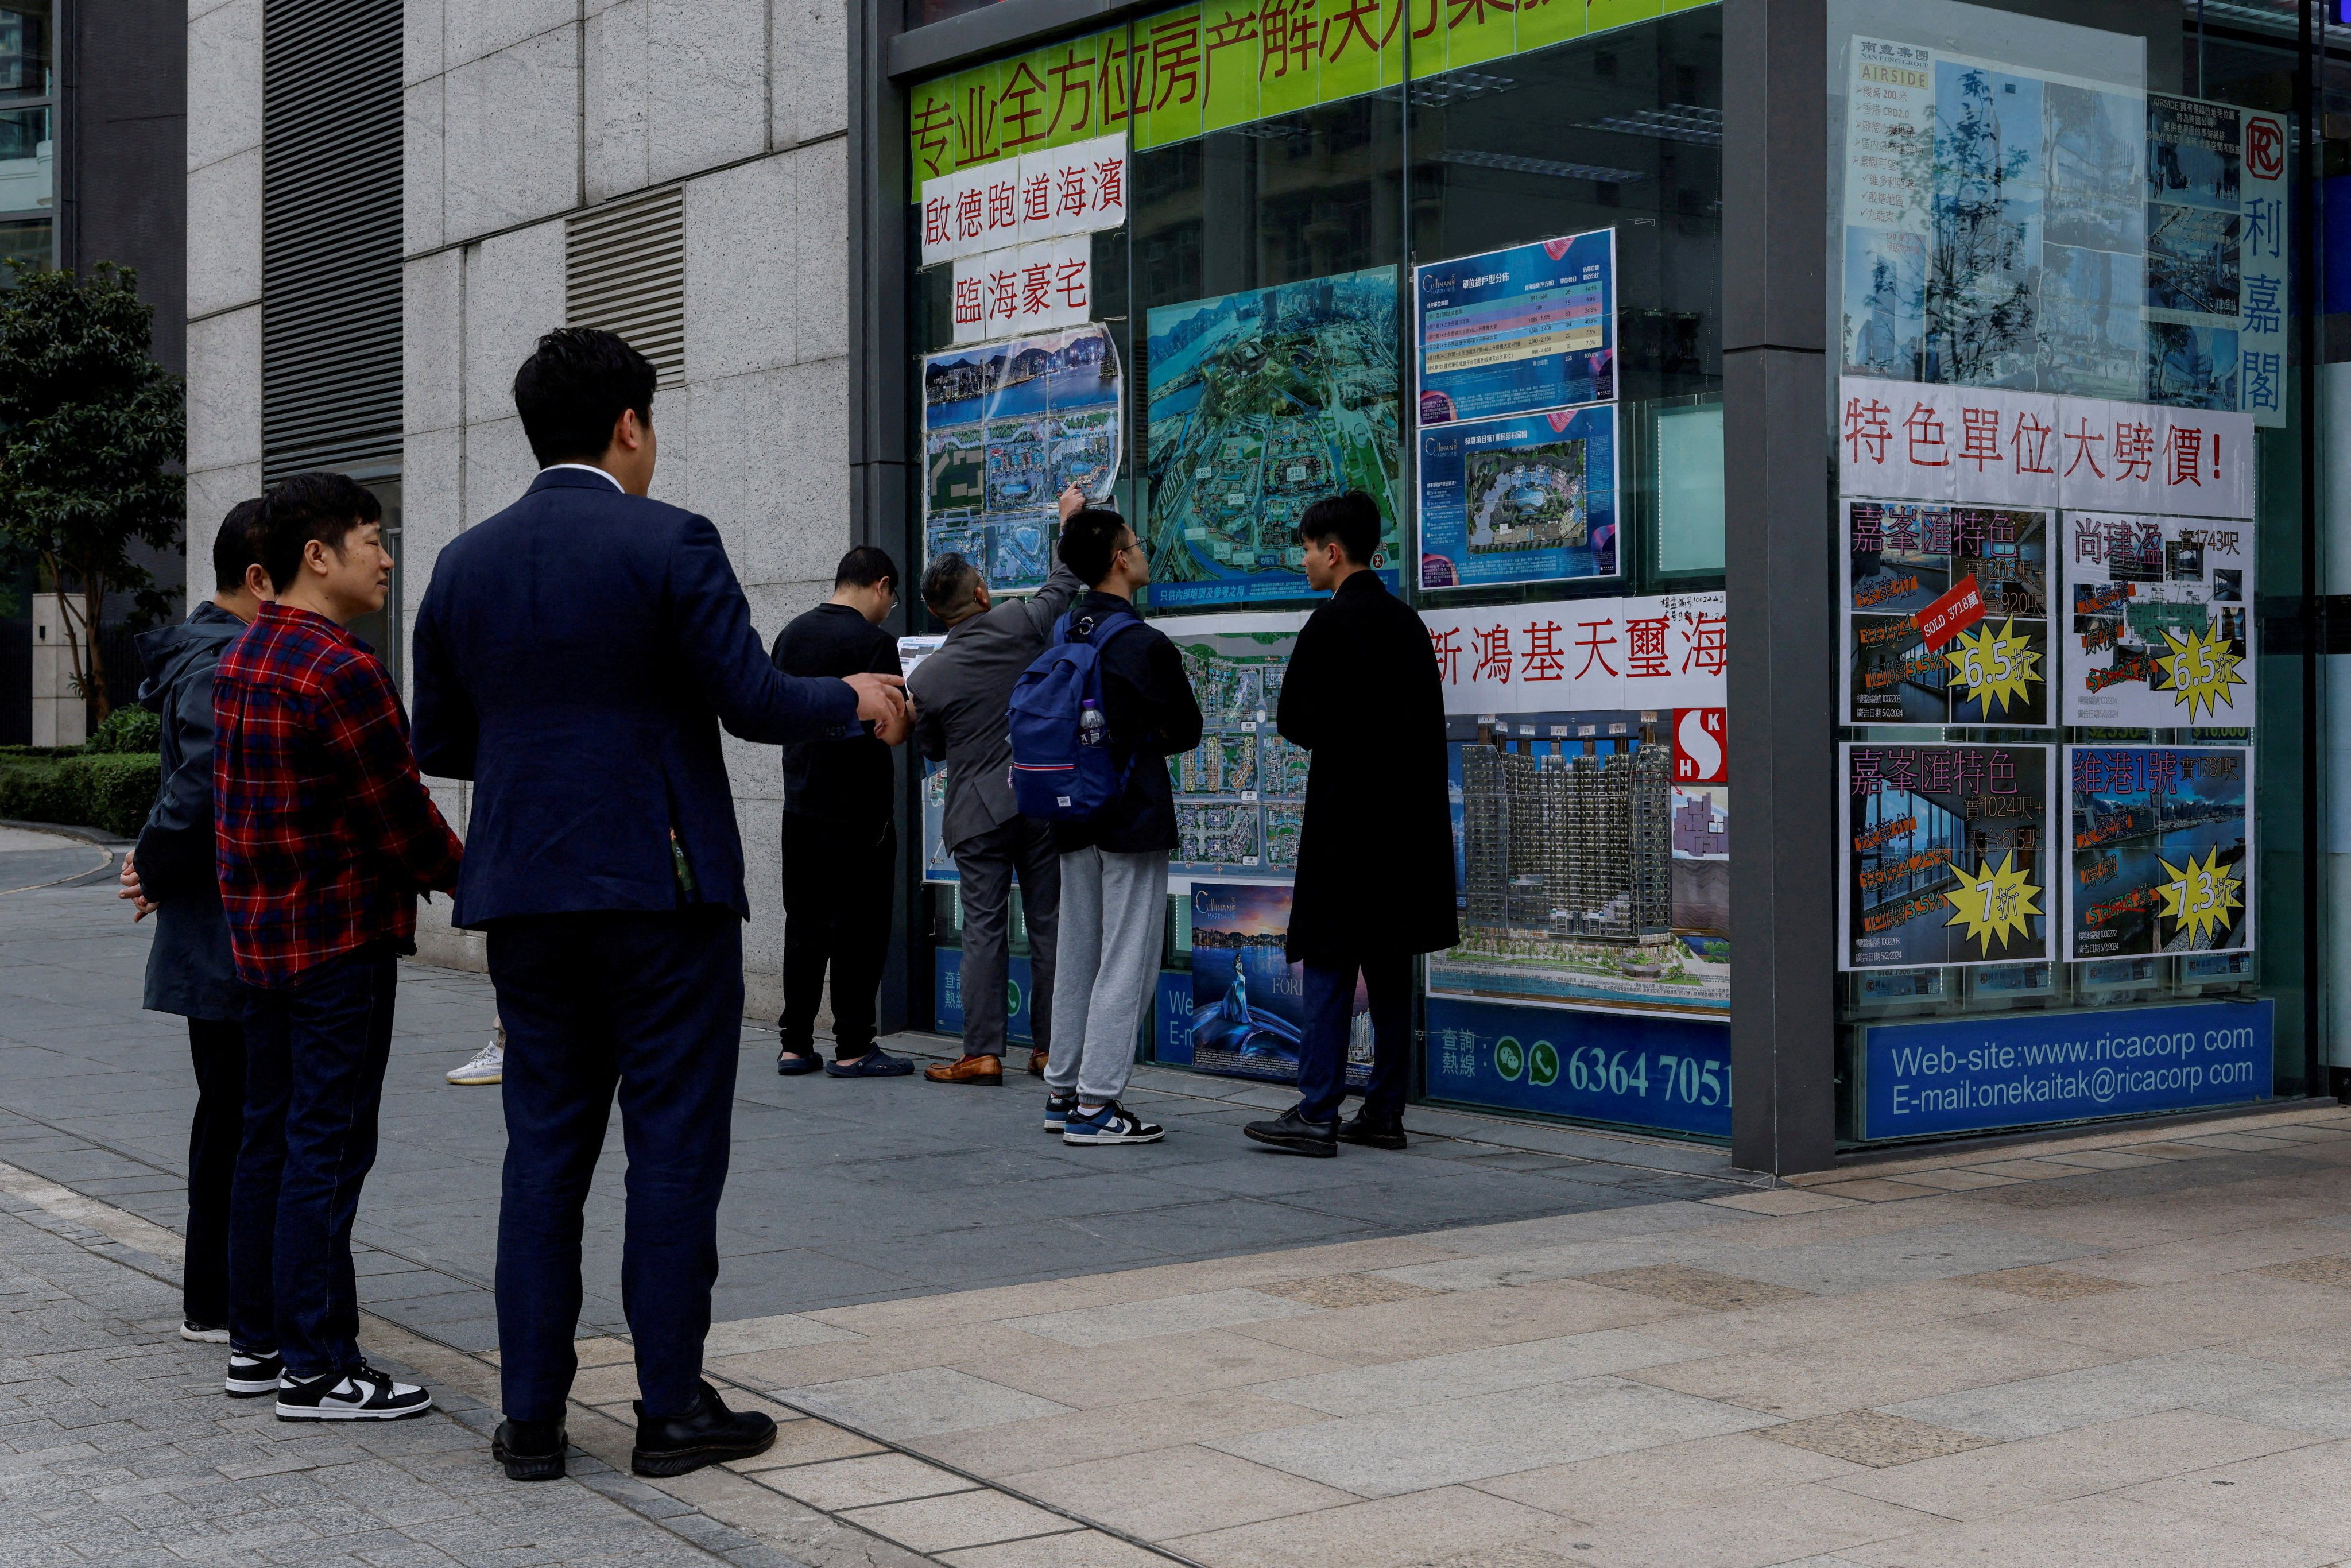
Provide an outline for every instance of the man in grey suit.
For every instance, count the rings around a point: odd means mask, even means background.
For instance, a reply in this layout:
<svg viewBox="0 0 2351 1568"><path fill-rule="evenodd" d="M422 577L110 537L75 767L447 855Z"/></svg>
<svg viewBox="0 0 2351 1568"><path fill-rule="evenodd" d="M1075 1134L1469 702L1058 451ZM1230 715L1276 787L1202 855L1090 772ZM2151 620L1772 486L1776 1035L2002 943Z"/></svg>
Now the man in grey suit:
<svg viewBox="0 0 2351 1568"><path fill-rule="evenodd" d="M1060 895L1059 862L1050 828L1019 814L1009 782L1008 702L1019 677L1048 643L1056 620L1084 586L1067 566L1060 566L1035 596L994 605L979 570L957 554L935 559L922 579L925 601L933 616L949 627L944 645L920 662L906 680L924 756L948 764L943 841L957 861L962 906L961 990L965 1004L964 1056L925 1071L932 1082L1000 1085L1008 1028L1007 994L1009 894L1016 873L1022 890L1030 944L1033 1038L1029 1071L1041 1074L1050 1045L1050 1014ZM1085 503L1073 486L1059 501L1064 519Z"/></svg>

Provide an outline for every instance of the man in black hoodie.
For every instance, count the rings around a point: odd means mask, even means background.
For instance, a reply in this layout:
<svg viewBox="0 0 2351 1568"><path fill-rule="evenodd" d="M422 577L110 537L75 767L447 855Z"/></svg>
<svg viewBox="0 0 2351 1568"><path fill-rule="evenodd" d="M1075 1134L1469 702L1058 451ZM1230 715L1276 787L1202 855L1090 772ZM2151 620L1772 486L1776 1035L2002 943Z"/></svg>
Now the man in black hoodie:
<svg viewBox="0 0 2351 1568"><path fill-rule="evenodd" d="M135 902L138 920L152 911L159 921L146 967L144 1007L185 1017L199 1094L190 1136L183 1339L225 1343L227 1337L227 1230L231 1187L240 1145L245 1097L244 999L234 968L215 870L212 805L213 675L221 655L273 594L260 559L262 501L256 497L232 507L214 543L216 593L184 622L143 632L137 643L147 674L138 700L161 716L162 780L155 803L120 873L121 896Z"/></svg>

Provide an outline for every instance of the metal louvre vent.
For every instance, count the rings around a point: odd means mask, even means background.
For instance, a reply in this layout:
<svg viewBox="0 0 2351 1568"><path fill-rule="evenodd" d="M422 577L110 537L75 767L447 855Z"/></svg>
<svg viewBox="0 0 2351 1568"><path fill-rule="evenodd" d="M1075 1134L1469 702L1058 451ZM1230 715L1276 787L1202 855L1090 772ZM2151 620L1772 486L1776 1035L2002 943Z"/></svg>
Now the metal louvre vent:
<svg viewBox="0 0 2351 1568"><path fill-rule="evenodd" d="M402 379L401 254L402 240L402 0L264 0L263 413L264 482L321 466L381 474L397 468L401 452Z"/></svg>
<svg viewBox="0 0 2351 1568"><path fill-rule="evenodd" d="M566 220L566 319L569 325L601 329L619 335L655 364L660 386L682 385L684 378L684 232L683 187L672 187L612 204Z"/></svg>

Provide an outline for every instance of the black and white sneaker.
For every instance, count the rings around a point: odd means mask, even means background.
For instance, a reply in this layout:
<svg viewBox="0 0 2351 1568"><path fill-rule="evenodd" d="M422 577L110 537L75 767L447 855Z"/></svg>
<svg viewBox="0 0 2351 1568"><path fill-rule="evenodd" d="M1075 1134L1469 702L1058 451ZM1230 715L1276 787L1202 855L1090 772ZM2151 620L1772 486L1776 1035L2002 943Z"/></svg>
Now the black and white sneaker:
<svg viewBox="0 0 2351 1568"><path fill-rule="evenodd" d="M1142 1144L1158 1141L1165 1136L1163 1128L1134 1115L1113 1100L1089 1116L1076 1106L1069 1110L1061 1134L1065 1145Z"/></svg>
<svg viewBox="0 0 2351 1568"><path fill-rule="evenodd" d="M184 1319L179 1330L179 1336L182 1340L193 1343L215 1343L226 1344L230 1339L229 1331L225 1325L203 1322L191 1319Z"/></svg>
<svg viewBox="0 0 2351 1568"><path fill-rule="evenodd" d="M1063 1132L1068 1118L1075 1113L1078 1102L1075 1093L1049 1093L1046 1103L1043 1124L1044 1130L1056 1134Z"/></svg>
<svg viewBox="0 0 2351 1568"><path fill-rule="evenodd" d="M224 1385L225 1394L234 1398L253 1398L274 1394L278 1390L283 1374L282 1360L276 1352L246 1353L232 1349Z"/></svg>
<svg viewBox="0 0 2351 1568"><path fill-rule="evenodd" d="M303 1380L287 1376L278 1386L276 1413L280 1421L369 1420L397 1420L421 1416L433 1407L430 1392L419 1386L398 1383L386 1375L363 1364L353 1372Z"/></svg>

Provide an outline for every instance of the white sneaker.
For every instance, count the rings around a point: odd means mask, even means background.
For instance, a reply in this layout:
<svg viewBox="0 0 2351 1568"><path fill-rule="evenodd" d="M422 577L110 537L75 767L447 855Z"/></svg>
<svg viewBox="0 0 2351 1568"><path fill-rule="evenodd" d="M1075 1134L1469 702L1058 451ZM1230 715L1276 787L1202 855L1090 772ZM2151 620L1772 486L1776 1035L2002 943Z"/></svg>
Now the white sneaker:
<svg viewBox="0 0 2351 1568"><path fill-rule="evenodd" d="M497 1085L502 1083L504 1048L503 1040L494 1038L468 1062L446 1072L446 1080L451 1085L466 1086Z"/></svg>

